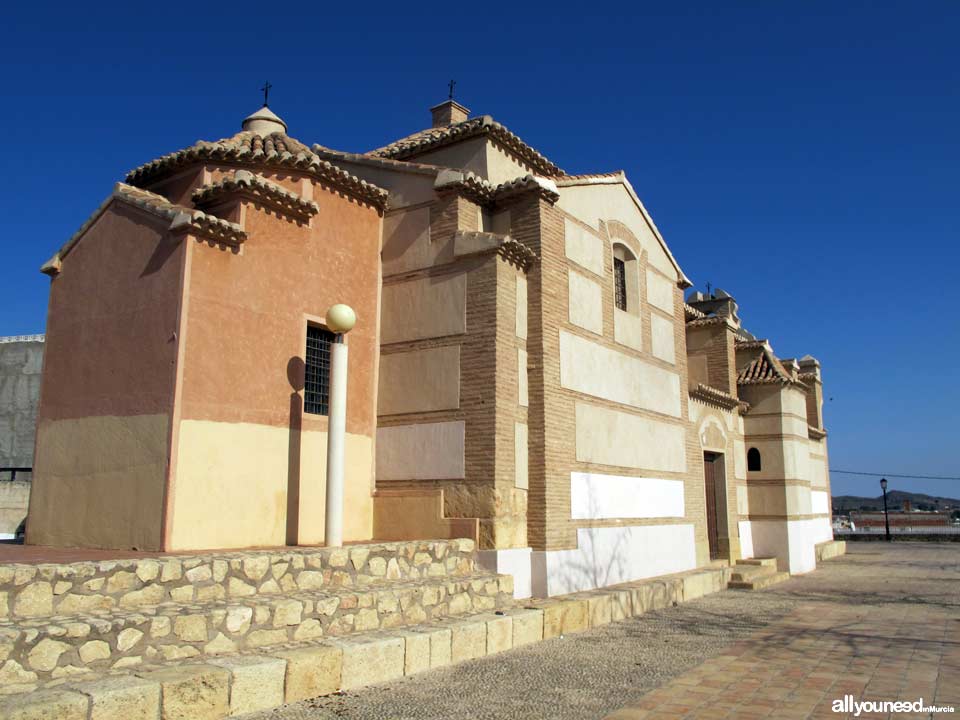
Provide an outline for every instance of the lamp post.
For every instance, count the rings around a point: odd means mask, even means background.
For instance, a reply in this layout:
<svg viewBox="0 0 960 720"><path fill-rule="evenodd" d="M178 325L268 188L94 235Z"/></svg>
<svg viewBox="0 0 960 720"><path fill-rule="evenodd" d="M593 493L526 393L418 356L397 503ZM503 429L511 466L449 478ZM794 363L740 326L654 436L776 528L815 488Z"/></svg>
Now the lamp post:
<svg viewBox="0 0 960 720"><path fill-rule="evenodd" d="M886 478L882 478L880 482L883 494L883 498L885 521L886 541L891 541L887 501L887 482Z"/></svg>
<svg viewBox="0 0 960 720"><path fill-rule="evenodd" d="M340 547L343 543L344 448L348 357L347 345L343 342L345 334L353 328L356 322L356 315L352 308L344 304L335 304L327 311L326 320L327 328L336 335L330 347L330 375L328 407L328 428L325 519L325 546L330 547Z"/></svg>

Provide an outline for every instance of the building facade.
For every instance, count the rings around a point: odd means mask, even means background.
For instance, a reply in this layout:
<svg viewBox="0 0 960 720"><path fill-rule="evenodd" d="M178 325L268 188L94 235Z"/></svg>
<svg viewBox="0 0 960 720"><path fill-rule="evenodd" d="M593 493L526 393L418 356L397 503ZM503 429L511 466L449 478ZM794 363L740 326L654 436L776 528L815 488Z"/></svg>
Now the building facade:
<svg viewBox="0 0 960 720"><path fill-rule="evenodd" d="M502 125L450 101L432 108L432 127L361 155L293 141L281 120L265 109L247 119L240 135L171 154L133 171L86 226L45 266L52 279L48 356L39 421L35 496L28 527L29 542L174 549L317 543L322 537L325 421L302 378L324 378L308 343L323 347L323 313L342 301L357 309L357 329L350 334L346 522L350 541L473 536L488 566L514 575L517 596L566 593L753 556L776 556L783 571L812 570L815 544L832 538L820 369L815 359L782 360L741 326L734 300L722 291L683 298L691 285L624 173L569 175ZM103 493L111 494L116 522L93 528L92 514ZM55 516L63 501L88 509L66 523ZM78 300L114 288L96 313ZM109 350L112 373L97 368Z"/></svg>

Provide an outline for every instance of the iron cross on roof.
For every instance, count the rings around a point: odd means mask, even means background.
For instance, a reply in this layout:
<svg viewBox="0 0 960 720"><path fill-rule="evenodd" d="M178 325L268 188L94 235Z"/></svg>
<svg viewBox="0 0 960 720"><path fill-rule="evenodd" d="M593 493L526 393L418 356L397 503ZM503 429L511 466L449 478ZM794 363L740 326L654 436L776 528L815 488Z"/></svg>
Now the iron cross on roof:
<svg viewBox="0 0 960 720"><path fill-rule="evenodd" d="M449 94L448 99L452 100L454 95L454 89L456 84L456 80L450 80L448 87L449 87Z"/></svg>
<svg viewBox="0 0 960 720"><path fill-rule="evenodd" d="M263 106L266 107L268 106L268 97L269 91L273 86L267 81L264 86L260 89L264 94L264 101Z"/></svg>

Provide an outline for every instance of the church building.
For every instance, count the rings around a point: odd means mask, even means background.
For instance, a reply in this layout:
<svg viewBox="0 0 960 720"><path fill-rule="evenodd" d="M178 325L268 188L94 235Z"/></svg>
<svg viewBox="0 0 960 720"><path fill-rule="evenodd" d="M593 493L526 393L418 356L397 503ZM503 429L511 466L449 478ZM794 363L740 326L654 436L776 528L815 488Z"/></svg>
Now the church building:
<svg viewBox="0 0 960 720"><path fill-rule="evenodd" d="M242 131L226 139L200 142L131 170L73 237L44 265L51 287L27 542L43 545L173 551L319 544L323 541L330 341L325 312L339 302L354 308L358 322L349 336L344 529L347 542L468 537L476 541L486 566L514 576L516 597L557 595L752 557L776 557L780 570L798 574L815 568L815 546L832 538L820 367L815 358L783 359L742 326L735 300L722 290L683 296L692 285L623 172L570 175L501 124L449 100L431 109L432 126L367 153L349 153L293 139L284 121L265 106L242 122Z"/></svg>

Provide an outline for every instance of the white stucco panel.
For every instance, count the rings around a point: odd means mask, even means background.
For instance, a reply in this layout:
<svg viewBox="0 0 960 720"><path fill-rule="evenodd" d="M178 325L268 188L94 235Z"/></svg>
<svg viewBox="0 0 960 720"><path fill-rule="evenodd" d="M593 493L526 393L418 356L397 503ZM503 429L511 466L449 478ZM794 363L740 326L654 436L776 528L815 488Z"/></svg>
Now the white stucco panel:
<svg viewBox="0 0 960 720"><path fill-rule="evenodd" d="M810 491L811 509L811 514L826 514L831 512L828 493L820 491Z"/></svg>
<svg viewBox="0 0 960 720"><path fill-rule="evenodd" d="M614 308L614 337L616 342L636 350L642 350L642 321L640 316L620 310L619 308Z"/></svg>
<svg viewBox="0 0 960 720"><path fill-rule="evenodd" d="M378 480L398 480L455 479L464 478L464 448L465 426L463 421L448 422L381 427L377 431L376 456L376 476Z"/></svg>
<svg viewBox="0 0 960 720"><path fill-rule="evenodd" d="M634 477L578 472L571 472L571 515L573 519L654 518L674 517L684 518L684 485L682 481L653 478Z"/></svg>
<svg viewBox="0 0 960 720"><path fill-rule="evenodd" d="M672 364L675 363L675 345L674 324L672 320L667 319L655 314L651 314L651 332L652 354L656 357Z"/></svg>
<svg viewBox="0 0 960 720"><path fill-rule="evenodd" d="M565 253L567 258L598 275L602 276L604 272L604 257L603 253L604 245L602 240L579 225L565 218Z"/></svg>
<svg viewBox="0 0 960 720"><path fill-rule="evenodd" d="M568 315L570 323L601 335L603 334L603 317L602 290L600 284L571 269L568 273Z"/></svg>
<svg viewBox="0 0 960 720"><path fill-rule="evenodd" d="M515 423L515 487L523 489L528 489L528 425L521 423Z"/></svg>
<svg viewBox="0 0 960 720"><path fill-rule="evenodd" d="M516 279L516 335L521 338L527 339L527 290L528 290L526 277L518 275Z"/></svg>
<svg viewBox="0 0 960 720"><path fill-rule="evenodd" d="M576 442L576 459L581 462L658 471L686 472L685 433L683 427L578 401L575 406Z"/></svg>
<svg viewBox="0 0 960 720"><path fill-rule="evenodd" d="M646 288L647 300L656 307L671 315L674 315L674 284L658 273L648 268L646 274Z"/></svg>
<svg viewBox="0 0 960 720"><path fill-rule="evenodd" d="M533 594L540 597L583 591L631 581L693 569L696 565L694 527L690 524L587 528L577 529L577 548L557 551L534 551L532 576Z"/></svg>
<svg viewBox="0 0 960 720"><path fill-rule="evenodd" d="M381 316L381 342L385 344L465 333L466 327L466 291L467 279L465 273L446 276L425 278L404 282L384 285L382 289Z"/></svg>
<svg viewBox="0 0 960 720"><path fill-rule="evenodd" d="M566 388L604 399L658 412L676 417L681 415L680 390L680 378L678 374L652 365L641 359L606 347L561 329L559 336L560 347L561 385Z"/></svg>
<svg viewBox="0 0 960 720"><path fill-rule="evenodd" d="M528 384L528 370L527 372L528 358L527 351L523 349L518 349L518 404L525 407L529 405Z"/></svg>

